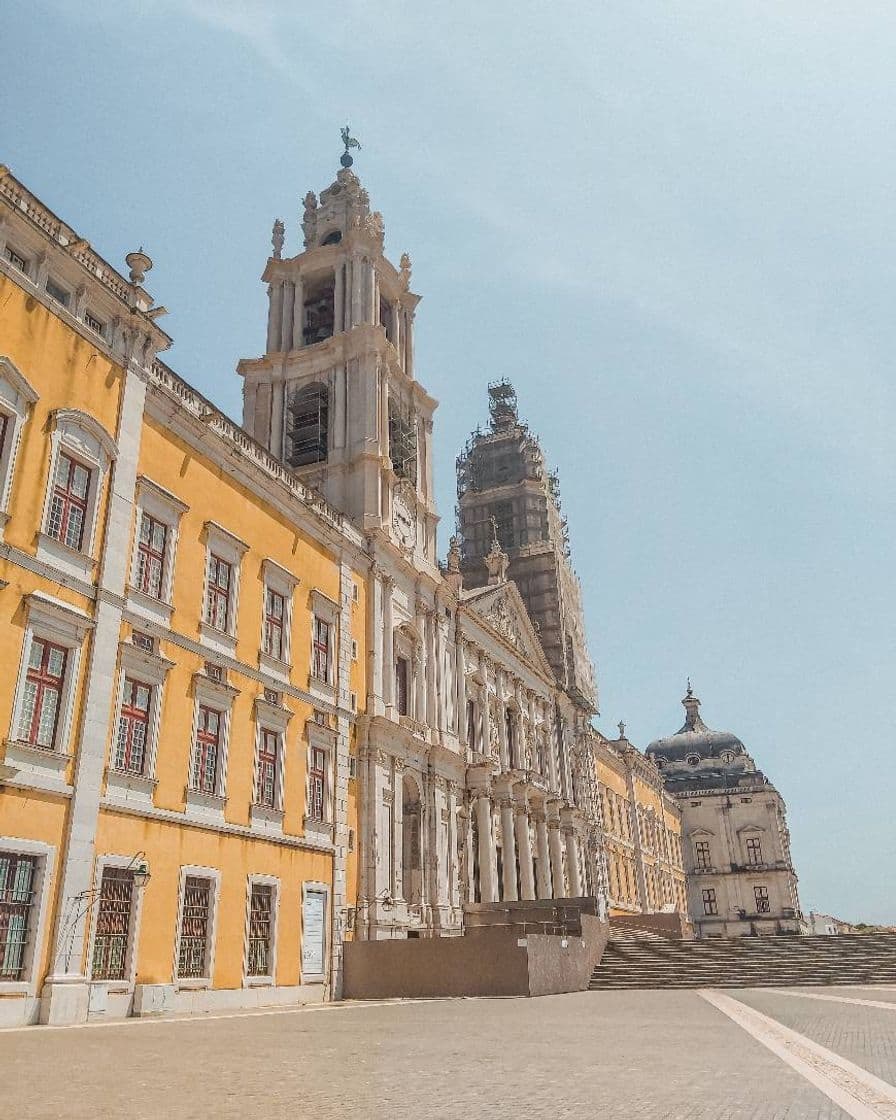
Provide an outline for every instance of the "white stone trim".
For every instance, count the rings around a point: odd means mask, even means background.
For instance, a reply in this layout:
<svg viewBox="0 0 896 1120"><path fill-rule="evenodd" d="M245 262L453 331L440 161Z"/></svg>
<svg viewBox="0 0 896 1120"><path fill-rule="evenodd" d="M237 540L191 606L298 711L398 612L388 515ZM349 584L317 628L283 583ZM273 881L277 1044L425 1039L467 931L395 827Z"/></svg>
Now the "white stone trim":
<svg viewBox="0 0 896 1120"><path fill-rule="evenodd" d="M129 929L125 973L124 979L119 981L93 980L93 961L100 896L103 872L106 868L133 868L134 855L103 854L95 860L94 884L95 896L90 908L90 930L86 963L86 973L91 984L103 985L110 992L133 992L137 962L137 954L144 887L133 886L131 900L131 919Z"/></svg>
<svg viewBox="0 0 896 1120"><path fill-rule="evenodd" d="M138 614L145 614L147 618L167 626L171 622L175 565L181 518L190 508L177 497L147 477L141 475L137 480L135 498L135 515L128 592L129 603ZM145 513L166 526L166 537L161 598L157 599L138 590L136 586L138 569L140 526Z"/></svg>
<svg viewBox="0 0 896 1120"><path fill-rule="evenodd" d="M22 1012L27 1022L35 1014L38 1008L30 1003L38 995L38 977L35 963L40 961L43 948L43 940L56 855L56 847L39 841L9 836L0 836L0 850L36 857L35 879L32 884L34 921L26 949L21 981L0 981L0 996L21 996L23 1007L15 1009Z"/></svg>
<svg viewBox="0 0 896 1120"><path fill-rule="evenodd" d="M0 459L0 540L9 514L9 503L15 469L15 464L23 427L39 395L8 356L0 354L0 415L7 417L8 427Z"/></svg>
<svg viewBox="0 0 896 1120"><path fill-rule="evenodd" d="M261 697L255 699L255 741L253 761L253 802L250 808L250 826L261 832L282 834L283 828L286 751L286 737L288 725L293 715L292 711L280 705L272 704ZM274 732L277 737L277 754L276 779L273 807L263 806L258 802L258 760L261 737L264 731Z"/></svg>
<svg viewBox="0 0 896 1120"><path fill-rule="evenodd" d="M141 650L131 643L122 642L120 646L118 690L112 725L109 758L106 773L106 793L110 798L128 801L140 801L151 804L157 783L155 779L164 687L169 672L174 666L174 662ZM125 683L128 676L152 688L144 774L138 775L116 770L113 764Z"/></svg>
<svg viewBox="0 0 896 1120"><path fill-rule="evenodd" d="M301 933L300 944L300 956L301 980L303 984L309 983L326 984L328 971L327 965L330 958L331 948L330 943L332 923L331 914L331 888L329 884L319 881L303 881L302 886ZM324 911L322 924L323 938L322 957L324 971L317 973L306 972L304 967L305 909L306 896L310 893L324 894Z"/></svg>
<svg viewBox="0 0 896 1120"><path fill-rule="evenodd" d="M258 663L259 668L271 676L287 684L289 680L289 672L292 662L292 628L295 590L301 582L299 578L269 558L265 558L262 564L263 589ZM264 648L267 593L269 589L283 596L284 600L283 641L282 658L278 659L267 653Z"/></svg>
<svg viewBox="0 0 896 1120"><path fill-rule="evenodd" d="M249 873L247 880L243 967L242 969L243 987L274 987L277 971L277 954L279 933L280 879L274 876ZM271 922L271 939L269 955L270 971L266 976L248 976L249 936L252 888L256 885L267 885L272 887Z"/></svg>
<svg viewBox="0 0 896 1120"><path fill-rule="evenodd" d="M212 521L205 521L206 558L200 618L200 643L230 656L235 656L241 579L241 562L249 547L246 543L222 526ZM211 625L206 618L210 563L212 555L231 565L232 577L228 606L227 630L221 631Z"/></svg>
<svg viewBox="0 0 896 1120"><path fill-rule="evenodd" d="M25 598L27 619L23 640L9 734L6 744L5 765L14 767L28 777L28 785L60 793L60 785L71 756L70 742L75 694L79 677L80 662L84 637L94 624L90 617L76 608L39 592L34 592ZM57 717L57 735L53 750L36 747L19 740L19 727L31 646L36 637L64 647L67 651L66 666L60 707Z"/></svg>
<svg viewBox="0 0 896 1120"><path fill-rule="evenodd" d="M180 871L178 901L178 910L172 969L172 980L177 989L204 989L211 988L213 984L217 939L220 893L221 872L217 868L195 865L182 865ZM200 978L181 978L178 974L180 943L182 933L183 913L186 880L188 876L200 877L212 880L213 884L208 932L205 975Z"/></svg>
<svg viewBox="0 0 896 1120"><path fill-rule="evenodd" d="M319 589L313 587L310 592L310 602L312 617L309 657L309 689L313 696L335 704L337 697L337 658L338 654L340 606ZM326 622L330 628L330 640L328 654L328 679L324 680L314 675L314 632L316 619Z"/></svg>
<svg viewBox="0 0 896 1120"><path fill-rule="evenodd" d="M232 707L239 690L223 683L214 681L201 674L194 674L193 681L194 704L189 765L185 791L186 816L223 824L226 799L226 787ZM221 713L219 753L214 793L207 793L194 789L192 785L197 738L199 710L201 706L209 707Z"/></svg>
<svg viewBox="0 0 896 1120"><path fill-rule="evenodd" d="M334 782L333 778L338 734L329 728L309 719L306 723L306 733L307 741L305 805L305 832L314 832L332 837L333 817L333 796ZM326 752L327 759L323 803L323 818L312 817L310 813L311 805L311 772L312 750L316 748Z"/></svg>
<svg viewBox="0 0 896 1120"><path fill-rule="evenodd" d="M95 552L100 500L112 462L118 458L118 449L114 440L97 421L86 413L73 409L58 409L53 414L53 431L51 435L49 469L36 551L38 558L71 575L90 581L96 558ZM75 549L49 535L48 530L54 483L59 457L63 450L89 470L91 478L81 548Z"/></svg>

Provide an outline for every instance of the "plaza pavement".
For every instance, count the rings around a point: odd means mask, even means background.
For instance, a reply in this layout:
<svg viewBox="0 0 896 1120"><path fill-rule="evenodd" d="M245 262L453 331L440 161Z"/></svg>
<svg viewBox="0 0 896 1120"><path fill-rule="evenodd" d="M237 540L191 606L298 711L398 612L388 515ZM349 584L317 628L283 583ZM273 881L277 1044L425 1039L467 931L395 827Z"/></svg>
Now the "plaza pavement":
<svg viewBox="0 0 896 1120"><path fill-rule="evenodd" d="M214 1017L132 1021L70 1028L30 1028L0 1032L3 1115L26 1120L117 1118L132 1120L228 1120L239 1117L390 1120L477 1120L526 1118L560 1120L823 1120L896 1118L896 1089L862 1088L841 1107L823 1090L825 1058L818 1058L819 1076L804 1073L695 991L607 991L528 999L492 999L348 1004ZM803 993L888 1003L885 1008L764 990L707 993L724 1007L758 1011L891 1084L896 1078L896 989L801 989Z"/></svg>

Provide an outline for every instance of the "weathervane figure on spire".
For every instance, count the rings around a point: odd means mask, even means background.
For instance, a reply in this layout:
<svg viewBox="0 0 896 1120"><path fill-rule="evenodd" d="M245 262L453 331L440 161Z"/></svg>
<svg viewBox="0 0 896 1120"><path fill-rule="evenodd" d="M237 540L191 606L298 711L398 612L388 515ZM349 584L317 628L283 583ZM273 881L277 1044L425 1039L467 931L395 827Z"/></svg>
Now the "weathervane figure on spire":
<svg viewBox="0 0 896 1120"><path fill-rule="evenodd" d="M341 131L341 137L346 149L339 160L343 168L350 168L354 162L349 150L353 148L361 150L361 146L360 142L350 134L350 125L347 124Z"/></svg>

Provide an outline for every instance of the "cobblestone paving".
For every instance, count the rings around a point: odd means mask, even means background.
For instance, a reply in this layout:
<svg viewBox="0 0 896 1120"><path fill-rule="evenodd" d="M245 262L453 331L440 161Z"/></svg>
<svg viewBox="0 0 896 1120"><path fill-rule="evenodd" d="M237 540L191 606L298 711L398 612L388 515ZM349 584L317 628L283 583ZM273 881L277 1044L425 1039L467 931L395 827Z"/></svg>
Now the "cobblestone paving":
<svg viewBox="0 0 896 1120"><path fill-rule="evenodd" d="M347 1117L443 1120L541 1120L848 1120L825 1096L693 992L609 991L525 1000L465 1000L333 1008L299 1013L170 1022L143 1022L68 1030L34 1030L0 1034L0 1065L4 1069L3 1115L26 1120L120 1118L131 1120L226 1120L250 1117L343 1120Z"/></svg>
<svg viewBox="0 0 896 1120"><path fill-rule="evenodd" d="M749 991L733 991L731 995L892 1084L896 1084L896 1010L868 1007L823 1000L806 999L757 989ZM807 988L801 990L824 995L842 995L852 999L882 1000L882 996L895 994L855 988L834 989L824 988Z"/></svg>

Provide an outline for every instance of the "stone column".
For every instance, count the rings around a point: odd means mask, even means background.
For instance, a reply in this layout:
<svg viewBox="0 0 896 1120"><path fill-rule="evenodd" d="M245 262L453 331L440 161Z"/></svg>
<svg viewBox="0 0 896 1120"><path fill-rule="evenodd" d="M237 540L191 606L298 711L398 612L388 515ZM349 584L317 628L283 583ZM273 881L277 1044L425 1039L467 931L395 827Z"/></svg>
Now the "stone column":
<svg viewBox="0 0 896 1120"><path fill-rule="evenodd" d="M498 723L498 735L500 747L500 763L502 771L507 771L512 767L509 755L509 746L507 738L507 720L503 694L504 688L504 675L501 670L496 669L496 695L497 699L496 716Z"/></svg>
<svg viewBox="0 0 896 1120"><path fill-rule="evenodd" d="M339 333L344 330L345 306L345 264L341 263L336 266L334 278L334 333ZM299 336L298 347L303 345L303 336L301 332L303 324L303 317L300 310L296 320Z"/></svg>
<svg viewBox="0 0 896 1120"><path fill-rule="evenodd" d="M403 840L403 761L393 756L391 760L392 805L393 831L392 841L393 859L393 880L389 884L390 891L396 900L404 899L403 866L404 845Z"/></svg>
<svg viewBox="0 0 896 1120"><path fill-rule="evenodd" d="M534 814L536 837L537 869L538 878L537 885L537 898L542 899L552 898L550 862L550 856L548 842L548 832L545 812L537 809Z"/></svg>
<svg viewBox="0 0 896 1120"><path fill-rule="evenodd" d="M458 632L456 636L455 655L455 681L457 698L456 703L456 729L459 742L462 746L467 744L467 711L464 640Z"/></svg>
<svg viewBox="0 0 896 1120"><path fill-rule="evenodd" d="M569 891L570 897L580 897L582 893L581 873L579 859L578 839L574 828L569 828L565 832L567 863L569 879Z"/></svg>
<svg viewBox="0 0 896 1120"><path fill-rule="evenodd" d="M349 328L363 322L362 307L362 276L363 266L360 257L352 257L351 262L351 299Z"/></svg>
<svg viewBox="0 0 896 1120"><path fill-rule="evenodd" d="M563 869L563 851L560 833L560 822L555 809L547 819L551 868L552 897L557 898L566 897L566 888Z"/></svg>
<svg viewBox="0 0 896 1120"><path fill-rule="evenodd" d="M491 903L496 901L496 885L493 874L494 861L490 796L484 792L478 792L475 801L475 808L478 836L478 851L480 894L482 902Z"/></svg>
<svg viewBox="0 0 896 1120"><path fill-rule="evenodd" d="M418 638L415 651L415 675L416 697L414 716L419 723L426 723L426 703L427 699L426 676L427 671L426 656L426 624L425 617L418 607L417 620Z"/></svg>
<svg viewBox="0 0 896 1120"><path fill-rule="evenodd" d="M511 798L504 796L500 802L501 816L503 879L503 901L518 901L516 850L514 831L514 810Z"/></svg>
<svg viewBox="0 0 896 1120"><path fill-rule="evenodd" d="M298 349L302 347L304 340L304 323L303 281L298 277L294 282L292 322L292 330L291 349Z"/></svg>
<svg viewBox="0 0 896 1120"><path fill-rule="evenodd" d="M481 671L483 679L481 709L482 733L482 742L480 746L480 753L489 757L491 753L491 717L488 686L488 661L483 658L481 662Z"/></svg>
<svg viewBox="0 0 896 1120"><path fill-rule="evenodd" d="M534 900L536 896L533 869L533 863L529 823L528 806L523 802L516 804L515 826L516 832L516 844L520 870L520 892L523 900Z"/></svg>
<svg viewBox="0 0 896 1120"><path fill-rule="evenodd" d="M435 636L436 622L434 612L427 610L424 616L424 627L426 655L426 723L435 730L437 726L436 681L436 643Z"/></svg>
<svg viewBox="0 0 896 1120"><path fill-rule="evenodd" d="M293 295L294 287L291 281L285 280L282 282L281 315L280 350L286 352L292 349L293 311Z"/></svg>
<svg viewBox="0 0 896 1120"><path fill-rule="evenodd" d="M269 314L266 347L266 352L271 353L276 351L279 331L280 316L281 312L278 307L278 294L280 290L279 284L268 284Z"/></svg>
<svg viewBox="0 0 896 1120"><path fill-rule="evenodd" d="M447 867L448 871L447 898L449 907L453 910L457 907L459 874L457 854L457 784L449 779L446 783L447 833Z"/></svg>

